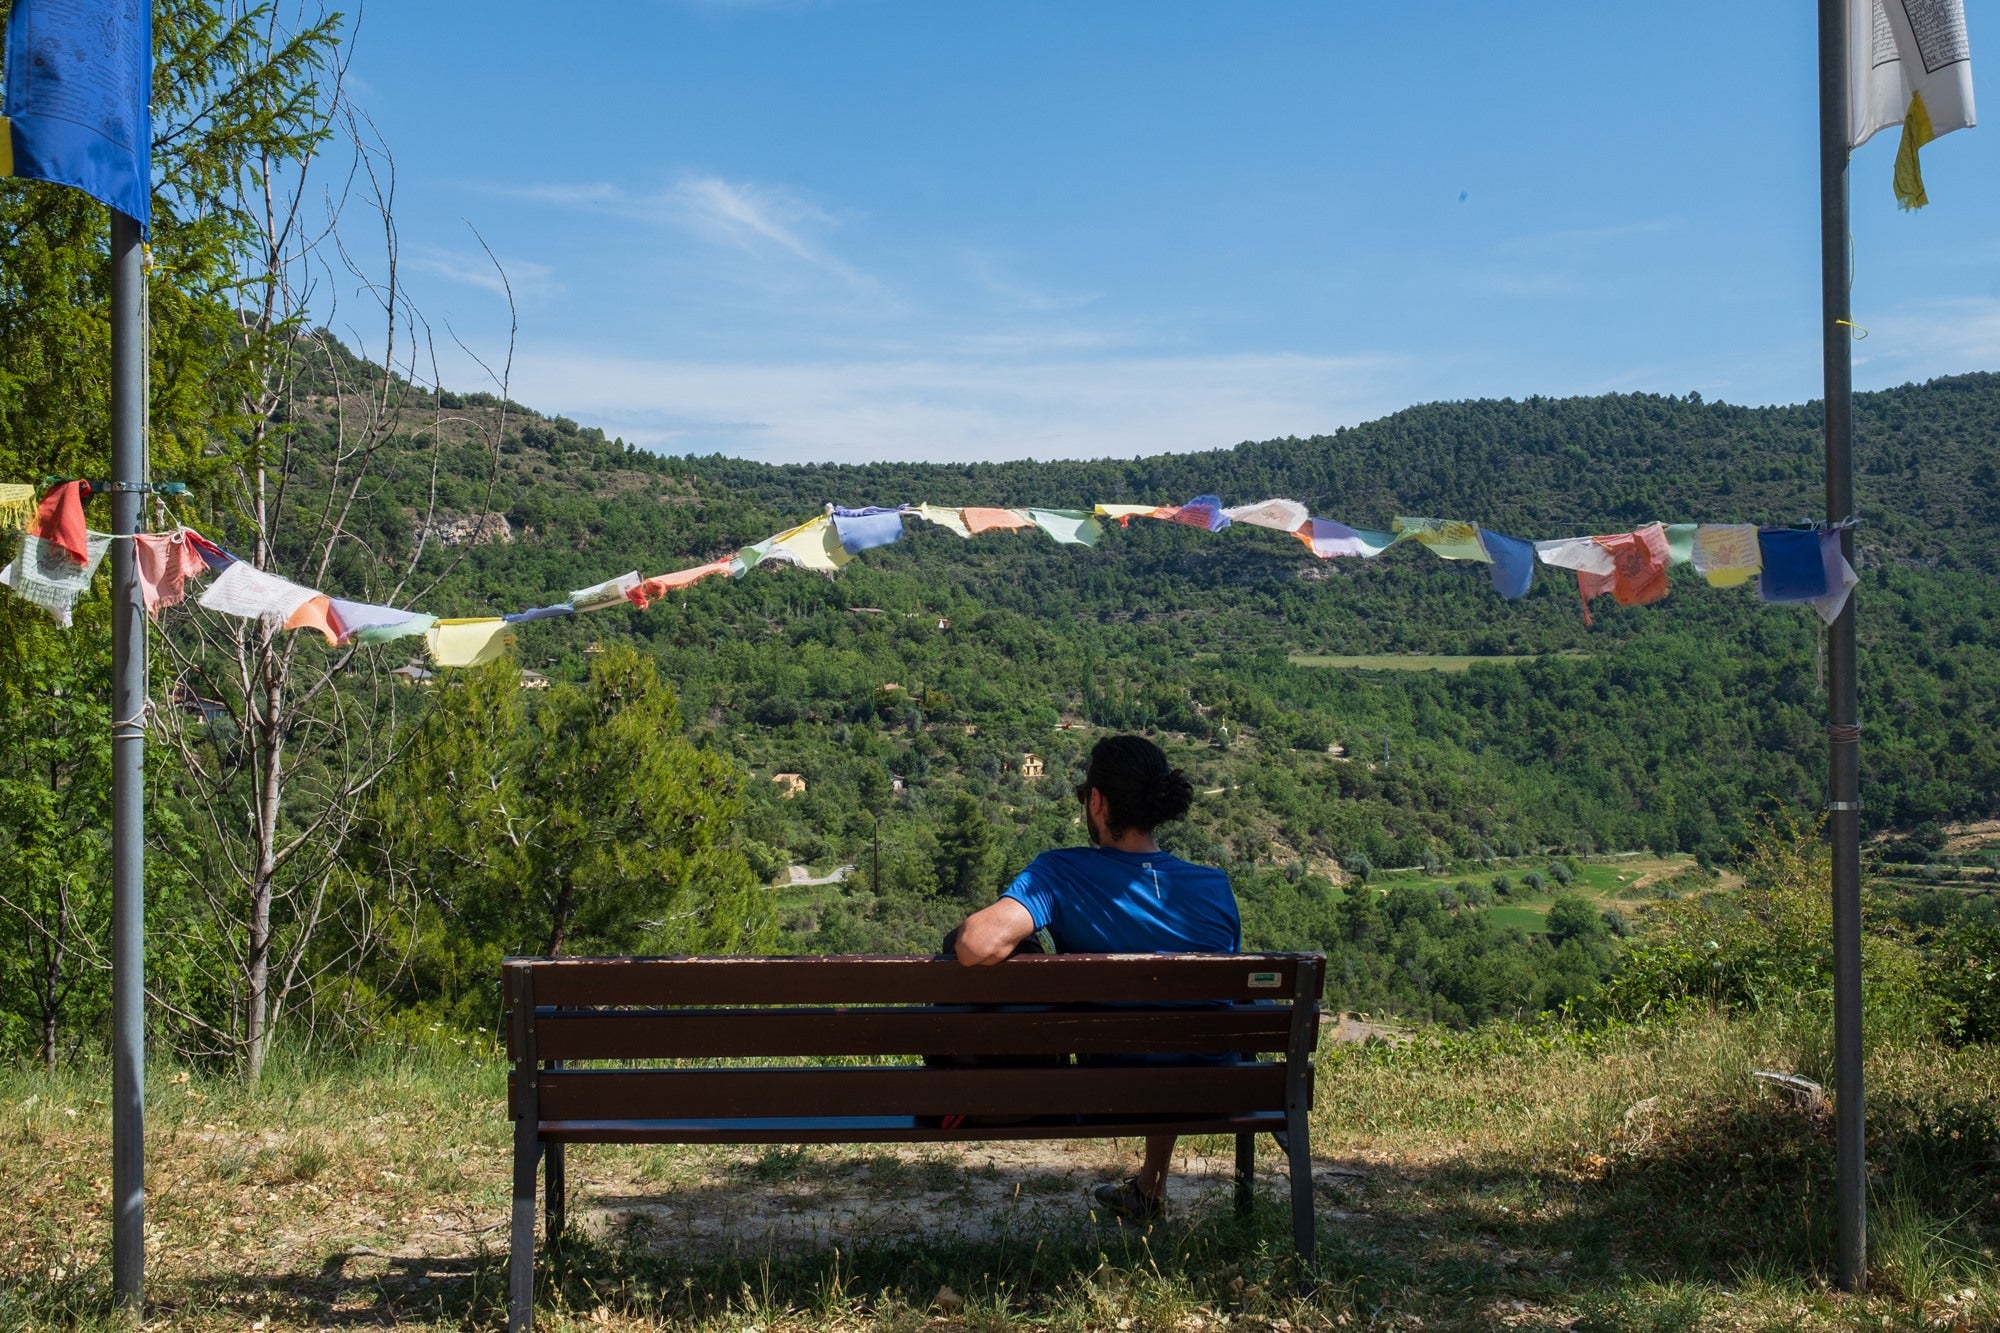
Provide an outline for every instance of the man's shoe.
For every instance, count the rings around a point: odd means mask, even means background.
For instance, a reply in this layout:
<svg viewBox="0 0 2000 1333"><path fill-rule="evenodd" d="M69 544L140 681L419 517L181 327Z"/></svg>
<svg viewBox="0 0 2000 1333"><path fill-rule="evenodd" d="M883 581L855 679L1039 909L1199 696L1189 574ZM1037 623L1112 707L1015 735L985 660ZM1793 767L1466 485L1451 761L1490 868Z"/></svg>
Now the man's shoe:
<svg viewBox="0 0 2000 1333"><path fill-rule="evenodd" d="M1092 1192L1092 1197L1097 1204L1120 1220L1136 1222L1154 1222L1163 1218L1166 1210L1165 1196L1150 1195L1140 1190L1135 1177L1121 1182L1109 1182L1097 1185Z"/></svg>

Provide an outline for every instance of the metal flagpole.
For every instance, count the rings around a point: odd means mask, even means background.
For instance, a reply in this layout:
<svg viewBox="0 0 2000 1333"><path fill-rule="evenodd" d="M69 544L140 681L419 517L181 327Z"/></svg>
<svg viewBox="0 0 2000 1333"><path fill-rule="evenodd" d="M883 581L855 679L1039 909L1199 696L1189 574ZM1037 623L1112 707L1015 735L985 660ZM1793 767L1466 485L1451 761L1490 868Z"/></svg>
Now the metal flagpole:
<svg viewBox="0 0 2000 1333"><path fill-rule="evenodd" d="M1828 813L1832 860L1838 1251L1838 1283L1843 1290L1860 1292L1866 1283L1865 1149L1859 882L1859 731L1855 622L1859 597L1851 595L1828 633ZM1848 0L1819 0L1820 157L1826 519L1831 526L1853 517L1849 188L1848 184L1849 128ZM1852 529L1840 528L1842 552L1852 563Z"/></svg>
<svg viewBox="0 0 2000 1333"><path fill-rule="evenodd" d="M137 1312L144 1307L144 829L143 780L147 625L138 579L135 541L147 482L144 443L146 336L143 314L143 252L138 223L114 208L111 213L112 495L112 849L113 853L112 1012L114 1076L112 1118L113 1287L120 1305Z"/></svg>

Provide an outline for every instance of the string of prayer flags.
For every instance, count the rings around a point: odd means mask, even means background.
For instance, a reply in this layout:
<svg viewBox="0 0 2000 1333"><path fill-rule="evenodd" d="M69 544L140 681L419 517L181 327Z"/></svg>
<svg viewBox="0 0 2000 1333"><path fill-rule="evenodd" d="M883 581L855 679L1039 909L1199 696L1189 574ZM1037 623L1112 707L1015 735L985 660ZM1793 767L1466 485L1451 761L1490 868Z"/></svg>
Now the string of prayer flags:
<svg viewBox="0 0 2000 1333"><path fill-rule="evenodd" d="M1398 542L1413 541L1443 558L1484 563L1496 593L1511 601L1531 592L1536 561L1575 573L1586 625L1592 599L1608 593L1623 605L1649 604L1667 596L1669 566L1690 565L1714 587L1738 586L1756 577L1761 599L1776 603L1808 602L1830 622L1840 614L1858 577L1841 550L1838 531L1758 529L1750 524L1651 523L1627 533L1536 541L1510 537L1462 520L1398 516L1387 533L1311 517L1304 504L1282 497L1228 508L1214 495L1199 495L1184 505L1098 504L1091 511L1034 507L826 506L823 513L729 556L643 580L636 570L571 593L568 601L493 617L441 620L427 613L338 599L252 566L190 528L134 536L135 565L150 614L185 600L187 580L210 570L218 574L198 602L205 609L292 629L314 629L331 644L389 642L422 634L440 667L495 660L514 641L511 630L520 624L632 604L640 609L706 578L743 573L768 560L833 574L862 552L899 540L905 516L914 516L961 535L1038 528L1059 544L1093 546L1102 539L1104 517L1124 525L1142 516L1216 532L1236 523L1290 533L1319 558L1375 558ZM34 487L0 483L0 523L26 524L28 535L20 557L0 572L0 584L41 605L65 625L112 539L82 527L89 483L71 480L51 488L36 505Z"/></svg>
<svg viewBox="0 0 2000 1333"><path fill-rule="evenodd" d="M260 570L246 561L236 561L221 572L201 597L198 604L207 610L243 618L265 618L283 625L303 603L319 595L314 589L303 587L279 576Z"/></svg>
<svg viewBox="0 0 2000 1333"><path fill-rule="evenodd" d="M61 627L70 628L74 603L88 588L113 539L107 534L87 533L82 560L71 559L69 552L33 535L24 537L22 550L0 573L0 584L9 587L15 594L47 611Z"/></svg>
<svg viewBox="0 0 2000 1333"><path fill-rule="evenodd" d="M963 507L959 512L969 535L977 535L994 530L1014 530L1035 526L1034 520L1020 510L1008 508L976 507Z"/></svg>
<svg viewBox="0 0 2000 1333"><path fill-rule="evenodd" d="M1058 543L1096 546L1103 534L1102 525L1090 514L1083 511L1030 508L1023 511L1034 524Z"/></svg>
<svg viewBox="0 0 2000 1333"><path fill-rule="evenodd" d="M1882 129L1898 124L1903 128L1894 166L1893 189L1900 206L1909 210L1927 204L1919 160L1919 150L1941 135L1976 124L1968 40L1962 0L1852 0L1848 7L1849 86L1849 146L1858 147Z"/></svg>
<svg viewBox="0 0 2000 1333"><path fill-rule="evenodd" d="M1255 504L1232 507L1221 511L1229 521L1288 533L1295 532L1309 520L1310 514L1304 505L1295 500L1274 498Z"/></svg>
<svg viewBox="0 0 2000 1333"><path fill-rule="evenodd" d="M91 495L88 481L74 480L57 485L45 495L36 513L34 532L41 540L67 552L75 562L84 562L87 558L87 533L83 503Z"/></svg>
<svg viewBox="0 0 2000 1333"><path fill-rule="evenodd" d="M430 658L436 666L456 667L481 665L501 659L516 640L515 627L499 617L439 619L425 631Z"/></svg>
<svg viewBox="0 0 2000 1333"><path fill-rule="evenodd" d="M684 570L643 580L628 594L629 599L641 610L647 609L651 602L708 577L731 573L737 561L732 557L726 557L709 563Z"/></svg>
<svg viewBox="0 0 2000 1333"><path fill-rule="evenodd" d="M1752 524L1703 524L1698 526L1692 545L1691 561L1696 571L1702 574L1711 586L1720 588L1740 586L1756 576L1763 567L1757 526Z"/></svg>
<svg viewBox="0 0 2000 1333"><path fill-rule="evenodd" d="M853 508L834 507L831 512L831 520L841 548L850 556L893 543L902 536L902 513L900 509L879 507Z"/></svg>
<svg viewBox="0 0 2000 1333"><path fill-rule="evenodd" d="M968 538L972 535L959 510L920 503L910 510L920 518L933 524L943 527L962 538Z"/></svg>
<svg viewBox="0 0 2000 1333"><path fill-rule="evenodd" d="M143 599L149 615L156 617L161 608L180 604L185 598L185 580L208 573L208 565L198 548L188 540L188 534L183 530L168 534L140 534L135 536L135 565Z"/></svg>
<svg viewBox="0 0 2000 1333"><path fill-rule="evenodd" d="M640 582L637 570L619 576L570 593L569 603L574 612L580 614L618 607L627 604L629 594Z"/></svg>
<svg viewBox="0 0 2000 1333"><path fill-rule="evenodd" d="M1225 512L1219 498L1213 495L1200 495L1184 505L1162 507L1155 510L1151 517L1213 532L1218 532L1230 526L1231 520Z"/></svg>
<svg viewBox="0 0 2000 1333"><path fill-rule="evenodd" d="M1099 516L1115 519L1121 527L1129 528L1130 519L1134 517L1149 517L1156 516L1160 507L1152 505L1117 503L1110 504L1097 504L1094 508L1094 513Z"/></svg>
<svg viewBox="0 0 2000 1333"><path fill-rule="evenodd" d="M1395 535L1376 531L1355 529L1331 520L1312 518L1293 532L1312 553L1321 558L1350 557L1373 558L1379 556L1396 541Z"/></svg>
<svg viewBox="0 0 2000 1333"><path fill-rule="evenodd" d="M1476 524L1454 520L1397 517L1393 521L1393 528L1398 540L1414 539L1442 558L1488 562L1491 558L1479 539L1479 530Z"/></svg>
<svg viewBox="0 0 2000 1333"><path fill-rule="evenodd" d="M1496 591L1506 600L1516 600L1526 595L1531 588L1535 561L1535 550L1532 543L1478 528L1477 536L1487 556L1491 581Z"/></svg>
<svg viewBox="0 0 2000 1333"><path fill-rule="evenodd" d="M32 485L23 483L0 483L0 530L14 531L26 529L32 520L36 507L35 489Z"/></svg>

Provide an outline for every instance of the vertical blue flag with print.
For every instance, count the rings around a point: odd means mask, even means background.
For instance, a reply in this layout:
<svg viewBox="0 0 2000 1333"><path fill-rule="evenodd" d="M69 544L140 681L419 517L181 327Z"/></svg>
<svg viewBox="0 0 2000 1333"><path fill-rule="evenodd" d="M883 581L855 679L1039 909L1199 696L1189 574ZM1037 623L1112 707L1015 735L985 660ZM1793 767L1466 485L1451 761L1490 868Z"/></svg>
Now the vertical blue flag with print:
<svg viewBox="0 0 2000 1333"><path fill-rule="evenodd" d="M15 0L7 27L4 116L0 116L0 174L76 187L134 220L145 237L150 223L152 0Z"/></svg>

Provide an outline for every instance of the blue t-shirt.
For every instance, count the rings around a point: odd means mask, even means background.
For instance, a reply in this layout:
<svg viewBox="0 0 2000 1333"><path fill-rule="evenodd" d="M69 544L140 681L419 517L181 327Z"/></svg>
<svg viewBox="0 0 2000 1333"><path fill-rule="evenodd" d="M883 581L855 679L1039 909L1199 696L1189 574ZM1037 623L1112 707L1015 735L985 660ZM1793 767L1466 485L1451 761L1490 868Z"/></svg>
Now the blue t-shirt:
<svg viewBox="0 0 2000 1333"><path fill-rule="evenodd" d="M1003 893L1028 909L1037 930L1048 930L1058 953L1239 952L1241 939L1238 909L1226 871L1187 862L1165 852L1131 853L1103 847L1087 846L1052 850L1037 856Z"/></svg>

